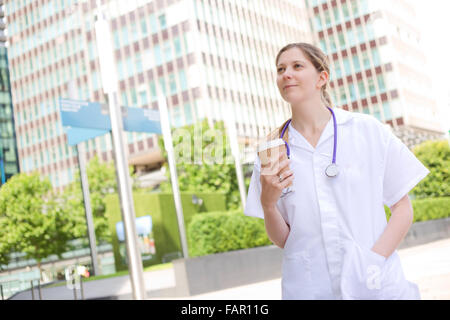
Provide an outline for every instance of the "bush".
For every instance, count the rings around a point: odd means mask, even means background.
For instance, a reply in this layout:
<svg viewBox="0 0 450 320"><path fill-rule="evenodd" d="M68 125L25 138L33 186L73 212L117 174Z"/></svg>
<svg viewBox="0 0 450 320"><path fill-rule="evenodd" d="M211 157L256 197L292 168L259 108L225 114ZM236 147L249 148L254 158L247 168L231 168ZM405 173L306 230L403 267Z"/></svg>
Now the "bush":
<svg viewBox="0 0 450 320"><path fill-rule="evenodd" d="M413 151L416 156L431 172L421 181L418 184L410 193L418 198L450 197L450 143L446 140L440 140L438 141L426 141L414 147Z"/></svg>
<svg viewBox="0 0 450 320"><path fill-rule="evenodd" d="M194 215L188 226L187 237L188 237L189 255L192 257L216 253L268 245L272 244L267 235L263 220L251 217L245 216L240 209L236 211L222 212L210 212L199 215Z"/></svg>
<svg viewBox="0 0 450 320"><path fill-rule="evenodd" d="M414 218L413 222L425 221L429 220L440 219L450 217L450 197L438 197L440 198L435 198L417 199L411 200L412 205L414 213ZM391 214L389 208L385 205L385 210L388 220Z"/></svg>
<svg viewBox="0 0 450 320"><path fill-rule="evenodd" d="M189 251L190 257L200 256L222 252L268 245L272 244L267 235L263 220L256 218L245 216L240 209L236 211L222 212L208 212L193 216L187 228L187 232ZM438 197L440 198L417 199L411 200L414 212L414 222L446 218L450 217L450 197ZM391 213L389 208L385 206L386 214L388 221Z"/></svg>

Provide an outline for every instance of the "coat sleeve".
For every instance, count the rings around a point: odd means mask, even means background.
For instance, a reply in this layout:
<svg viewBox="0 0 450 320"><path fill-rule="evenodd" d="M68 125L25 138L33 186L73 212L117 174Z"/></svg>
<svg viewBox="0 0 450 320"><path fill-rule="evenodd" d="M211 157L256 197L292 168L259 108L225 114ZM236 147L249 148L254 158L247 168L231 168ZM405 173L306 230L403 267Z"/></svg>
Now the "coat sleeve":
<svg viewBox="0 0 450 320"><path fill-rule="evenodd" d="M249 187L244 214L248 216L256 217L264 219L264 212L262 208L260 199L261 193L260 170L260 163L259 158L260 157L256 156L253 170L250 182Z"/></svg>
<svg viewBox="0 0 450 320"><path fill-rule="evenodd" d="M430 171L423 165L400 139L393 134L390 130L385 128L385 134L387 134L387 144L383 167L383 203L389 207L391 207L407 194L423 179L427 176Z"/></svg>

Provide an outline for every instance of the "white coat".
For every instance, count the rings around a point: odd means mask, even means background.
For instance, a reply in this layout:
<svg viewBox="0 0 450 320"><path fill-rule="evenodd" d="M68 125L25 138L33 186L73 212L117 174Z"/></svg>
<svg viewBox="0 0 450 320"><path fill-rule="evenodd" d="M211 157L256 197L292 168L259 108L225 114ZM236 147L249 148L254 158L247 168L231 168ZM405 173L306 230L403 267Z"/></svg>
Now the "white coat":
<svg viewBox="0 0 450 320"><path fill-rule="evenodd" d="M371 115L351 112L335 107L337 135L336 163L339 168L339 175L331 178L326 176L325 169L332 162L333 146L333 120L332 116L323 131L315 149L310 144L299 132L289 125L289 144L291 151L290 166L294 173L293 193L278 200L277 207L290 229L283 251L282 276L282 299L421 299L417 285L405 279L397 250L387 258L370 250L386 228L387 222L383 205L390 207L396 203L430 172L400 140L383 124ZM261 205L260 160L256 157L244 214L265 219Z"/></svg>

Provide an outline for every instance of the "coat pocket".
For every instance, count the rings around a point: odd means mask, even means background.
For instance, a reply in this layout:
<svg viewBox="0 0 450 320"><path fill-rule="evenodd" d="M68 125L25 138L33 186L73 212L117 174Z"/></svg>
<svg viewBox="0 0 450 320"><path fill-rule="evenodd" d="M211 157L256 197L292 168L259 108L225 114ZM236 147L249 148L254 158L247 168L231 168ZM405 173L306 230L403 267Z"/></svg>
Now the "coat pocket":
<svg viewBox="0 0 450 320"><path fill-rule="evenodd" d="M382 294L383 280L386 258L369 249L362 247L355 243L349 247L349 248L343 262L341 277L341 291L343 299L348 299L369 300L380 299Z"/></svg>
<svg viewBox="0 0 450 320"><path fill-rule="evenodd" d="M312 288L313 290L311 275L311 264L310 257L307 251L306 250L299 252L283 256L282 273L282 300L312 299L313 295Z"/></svg>
<svg viewBox="0 0 450 320"><path fill-rule="evenodd" d="M406 280L398 253L395 250L389 257L386 262L385 270L384 275L382 281L382 285L383 289L381 299L390 300L421 300L419 288L416 284Z"/></svg>
<svg viewBox="0 0 450 320"><path fill-rule="evenodd" d="M372 300L399 300L420 299L420 293L417 285L405 279L400 260L396 250L387 258L376 253L370 249L364 248L355 243L350 249L344 260L341 277L341 291L343 299Z"/></svg>

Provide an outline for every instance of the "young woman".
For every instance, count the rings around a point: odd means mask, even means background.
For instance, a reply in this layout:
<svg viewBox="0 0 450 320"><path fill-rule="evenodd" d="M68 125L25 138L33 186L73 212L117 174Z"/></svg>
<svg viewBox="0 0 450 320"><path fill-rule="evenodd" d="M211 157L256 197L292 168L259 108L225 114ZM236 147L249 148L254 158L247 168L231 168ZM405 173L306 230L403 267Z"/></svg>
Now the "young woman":
<svg viewBox="0 0 450 320"><path fill-rule="evenodd" d="M291 105L292 115L275 133L269 136L270 140L282 138L289 150L289 159L274 160L261 168L260 157L256 157L245 210L246 215L264 219L267 233L272 242L283 249L282 299L420 299L418 287L405 279L396 249L406 234L413 220L413 212L408 192L430 172L399 139L391 133L390 129L371 115L347 111L333 107L327 88L330 73L326 55L319 48L306 43L293 43L282 48L276 57L277 85L283 99ZM384 208L385 204L391 209L391 217L387 223ZM292 185L291 193L286 187Z"/></svg>

